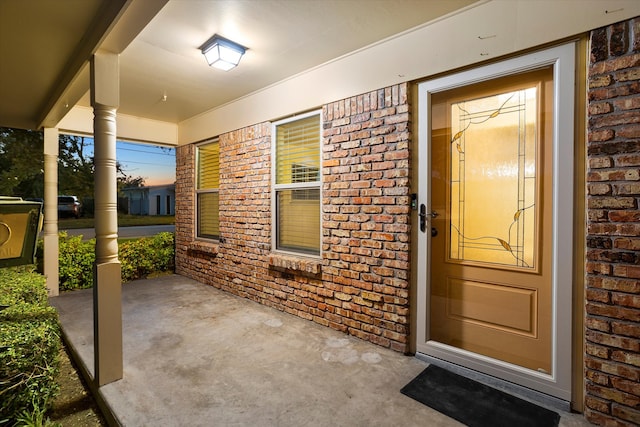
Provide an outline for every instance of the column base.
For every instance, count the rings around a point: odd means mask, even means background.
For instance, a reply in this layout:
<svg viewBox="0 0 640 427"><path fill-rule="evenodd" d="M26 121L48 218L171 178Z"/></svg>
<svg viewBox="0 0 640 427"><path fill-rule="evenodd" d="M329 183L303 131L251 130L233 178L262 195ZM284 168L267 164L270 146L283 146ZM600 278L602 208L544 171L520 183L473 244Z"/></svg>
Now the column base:
<svg viewBox="0 0 640 427"><path fill-rule="evenodd" d="M59 295L59 240L57 232L53 234L45 234L43 239L44 241L44 274L49 297L54 297Z"/></svg>
<svg viewBox="0 0 640 427"><path fill-rule="evenodd" d="M94 300L94 380L98 387L123 378L122 330L121 275L121 263L117 262L94 264L94 282L93 286Z"/></svg>

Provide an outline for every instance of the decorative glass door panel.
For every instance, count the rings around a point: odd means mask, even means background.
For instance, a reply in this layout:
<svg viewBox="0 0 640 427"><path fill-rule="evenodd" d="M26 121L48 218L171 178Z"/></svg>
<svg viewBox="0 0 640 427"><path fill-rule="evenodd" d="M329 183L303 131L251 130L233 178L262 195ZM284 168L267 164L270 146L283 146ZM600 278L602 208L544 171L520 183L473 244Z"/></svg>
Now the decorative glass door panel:
<svg viewBox="0 0 640 427"><path fill-rule="evenodd" d="M552 203L552 86L553 68L541 69L431 94L431 201L432 219L429 335L431 340L536 371L551 373L552 305L551 267Z"/></svg>
<svg viewBox="0 0 640 427"><path fill-rule="evenodd" d="M449 205L450 213L450 241L449 256L451 260L474 261L506 266L532 268L537 264L534 257L537 240L535 235L536 225L537 196L536 173L538 96L539 92L537 85L528 88L452 103L450 107L451 122L450 171Z"/></svg>

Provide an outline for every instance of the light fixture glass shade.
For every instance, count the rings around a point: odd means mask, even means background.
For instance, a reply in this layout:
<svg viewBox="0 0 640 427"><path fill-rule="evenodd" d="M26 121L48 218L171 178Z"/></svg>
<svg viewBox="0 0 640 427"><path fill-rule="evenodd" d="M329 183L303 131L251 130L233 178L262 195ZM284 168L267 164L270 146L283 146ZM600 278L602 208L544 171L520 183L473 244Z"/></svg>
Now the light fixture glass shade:
<svg viewBox="0 0 640 427"><path fill-rule="evenodd" d="M206 59L209 65L222 70L227 71L237 66L246 50L246 48L231 41L215 35L201 47L202 52Z"/></svg>

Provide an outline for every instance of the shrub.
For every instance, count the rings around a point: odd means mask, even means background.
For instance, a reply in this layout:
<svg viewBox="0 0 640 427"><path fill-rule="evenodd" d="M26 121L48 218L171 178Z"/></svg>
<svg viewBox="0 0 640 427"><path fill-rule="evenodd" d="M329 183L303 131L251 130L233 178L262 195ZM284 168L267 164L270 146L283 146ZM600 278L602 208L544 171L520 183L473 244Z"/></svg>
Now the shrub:
<svg viewBox="0 0 640 427"><path fill-rule="evenodd" d="M27 414L42 414L58 391L56 380L59 367L60 334L57 313L48 303L44 279L41 275L18 268L0 268L0 355L0 425L17 425L20 418Z"/></svg>
<svg viewBox="0 0 640 427"><path fill-rule="evenodd" d="M159 272L173 271L175 267L175 260L174 237L174 233L162 232L150 238L145 238L123 242L119 247L119 258L121 262L122 278L123 282L143 278L152 273Z"/></svg>
<svg viewBox="0 0 640 427"><path fill-rule="evenodd" d="M142 278L154 273L174 271L175 267L175 241L173 233L164 232L151 237L125 241L119 244L119 259L121 263L122 281L125 282ZM93 267L95 259L95 238L84 242L80 236L68 236L64 231L59 234L59 290L68 290L88 288L93 287ZM37 258L39 271L42 271L43 243L41 239L38 246Z"/></svg>
<svg viewBox="0 0 640 427"><path fill-rule="evenodd" d="M82 241L82 236L68 236L65 232L61 232L59 236L59 290L68 290L90 288L93 284L93 267L95 259L95 240Z"/></svg>

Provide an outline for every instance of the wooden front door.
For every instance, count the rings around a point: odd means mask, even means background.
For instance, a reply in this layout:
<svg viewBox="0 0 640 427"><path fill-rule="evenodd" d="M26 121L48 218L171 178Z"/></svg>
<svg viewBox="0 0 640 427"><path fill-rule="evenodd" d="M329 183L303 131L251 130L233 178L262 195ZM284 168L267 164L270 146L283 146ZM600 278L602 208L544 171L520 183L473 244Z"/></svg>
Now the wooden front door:
<svg viewBox="0 0 640 427"><path fill-rule="evenodd" d="M547 374L552 374L552 225L553 68L549 66L542 69L465 86L433 94L431 98L431 238L429 323L431 339L443 344Z"/></svg>
<svg viewBox="0 0 640 427"><path fill-rule="evenodd" d="M574 160L575 45L571 43L427 80L417 86L418 190L416 197L417 255L416 318L415 343L418 356L473 375L478 372L567 401L572 398L572 313L574 258L574 232L581 224L574 224Z"/></svg>

